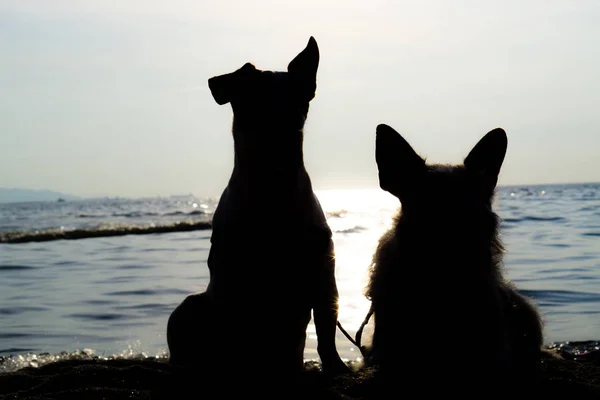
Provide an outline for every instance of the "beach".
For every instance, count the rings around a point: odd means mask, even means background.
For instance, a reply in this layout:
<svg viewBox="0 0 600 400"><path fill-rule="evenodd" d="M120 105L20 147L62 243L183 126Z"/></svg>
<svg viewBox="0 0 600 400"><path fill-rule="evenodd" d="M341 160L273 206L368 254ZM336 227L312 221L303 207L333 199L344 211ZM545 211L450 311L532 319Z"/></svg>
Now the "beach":
<svg viewBox="0 0 600 400"><path fill-rule="evenodd" d="M84 358L60 361L37 368L30 367L11 373L0 374L0 399L125 399L220 398L252 398L317 399L364 400L402 397L462 395L458 393L447 392L445 387L436 386L436 374L428 376L431 386L419 389L419 396L412 393L415 388L399 376L393 392L380 387L376 373L355 363L349 365L355 369L353 374L333 378L322 376L317 362L306 363L304 374L292 384L284 386L269 380L269 371L264 371L264 379L254 385L236 386L244 378L230 375L216 381L204 372L180 369L169 365L164 358L128 359L105 360ZM495 395L503 393L514 398L583 399L600 399L600 358L597 353L588 353L575 356L570 352L555 349L545 355L538 365L538 369L523 382L509 388L478 388L477 382L465 381L464 391ZM453 368L449 361L451 355L441 351L431 358L432 368ZM239 363L248 363L244 359Z"/></svg>

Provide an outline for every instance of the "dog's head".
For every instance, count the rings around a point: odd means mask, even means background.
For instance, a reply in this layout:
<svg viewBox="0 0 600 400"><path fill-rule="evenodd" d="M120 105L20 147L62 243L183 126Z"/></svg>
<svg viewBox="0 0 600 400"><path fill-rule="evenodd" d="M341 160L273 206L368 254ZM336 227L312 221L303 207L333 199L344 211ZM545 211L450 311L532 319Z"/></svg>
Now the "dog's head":
<svg viewBox="0 0 600 400"><path fill-rule="evenodd" d="M234 113L234 130L267 132L293 129L298 130L302 128L308 112L308 104L314 98L316 89L316 78L319 59L319 50L315 39L311 37L305 49L289 63L287 72L262 71L258 69L251 63L247 63L235 72L213 77L208 80L209 87L216 102L220 105L231 103Z"/></svg>
<svg viewBox="0 0 600 400"><path fill-rule="evenodd" d="M442 213L452 213L458 218L464 218L462 211L471 211L480 208L489 209L507 147L507 136L503 129L497 128L486 134L468 154L462 165L429 165L417 154L403 137L389 126L382 124L377 127L376 136L376 160L378 168L380 187L399 198L404 209L421 210L428 215L438 215Z"/></svg>

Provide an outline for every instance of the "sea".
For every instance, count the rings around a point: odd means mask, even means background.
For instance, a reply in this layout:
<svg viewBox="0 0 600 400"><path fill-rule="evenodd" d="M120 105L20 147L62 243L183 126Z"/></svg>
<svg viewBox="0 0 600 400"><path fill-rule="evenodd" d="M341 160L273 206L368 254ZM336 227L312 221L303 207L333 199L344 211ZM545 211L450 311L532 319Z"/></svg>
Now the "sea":
<svg viewBox="0 0 600 400"><path fill-rule="evenodd" d="M105 198L70 201L34 202L0 204L0 373L28 366L37 366L60 359L88 357L94 358L167 357L165 330L169 314L188 294L205 290L209 277L206 261L210 247L210 222L218 200L190 195L152 198ZM507 277L538 304L544 319L546 345L565 348L585 341L585 352L598 350L600 335L600 183L556 185L499 186L493 206L502 219L501 237L506 247L505 268ZM389 226L399 206L398 199L379 189L360 190L326 190L316 191L332 229L336 253L336 276L339 292L339 322L353 337L371 306L364 294L371 258L379 237ZM244 340L243 330L262 329L258 326L242 326L238 346L241 360L261 357L261 349ZM337 345L343 360L360 361L361 353L338 329ZM306 343L305 359L317 359L315 329L311 322ZM468 348L468 344L445 343L442 335L437 344L423 343L422 347L441 346ZM257 224L269 209L254 209Z"/></svg>

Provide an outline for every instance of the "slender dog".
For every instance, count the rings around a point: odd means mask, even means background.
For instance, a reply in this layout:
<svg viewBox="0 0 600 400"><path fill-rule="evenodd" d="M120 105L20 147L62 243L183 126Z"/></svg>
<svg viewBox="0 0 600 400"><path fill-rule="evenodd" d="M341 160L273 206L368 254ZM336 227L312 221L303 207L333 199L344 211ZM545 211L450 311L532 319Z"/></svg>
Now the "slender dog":
<svg viewBox="0 0 600 400"><path fill-rule="evenodd" d="M234 358L252 358L253 370L271 366L273 375L292 376L302 371L307 327L313 311L318 343L318 351L324 372L334 374L348 371L348 366L339 358L335 343L338 303L332 234L320 205L313 192L311 182L303 162L303 128L309 109L309 103L315 96L319 51L315 39L311 37L306 48L289 63L287 72L261 71L249 62L234 72L209 79L209 87L216 102L220 105L230 103L233 111L234 165L232 174L214 214L209 259L210 282L205 292L190 295L174 311L168 320L167 335L171 363L190 366L206 360L230 371L236 371Z"/></svg>
<svg viewBox="0 0 600 400"><path fill-rule="evenodd" d="M543 339L541 319L532 302L520 294L502 274L503 247L499 237L499 219L492 209L492 202L499 172L505 156L508 141L505 132L499 128L487 133L465 158L463 165L428 165L395 130L384 124L377 126L376 141L376 159L381 187L399 199L402 206L390 230L382 236L374 255L366 295L371 299L374 322L373 338L367 363L378 367L394 380L401 376L414 383L435 374L435 380L446 379L446 383L473 382L490 382L491 377L506 377L505 372L531 367L539 358ZM402 370L408 363L410 373ZM446 355L437 355L444 347ZM446 356L449 360L445 366L443 360Z"/></svg>

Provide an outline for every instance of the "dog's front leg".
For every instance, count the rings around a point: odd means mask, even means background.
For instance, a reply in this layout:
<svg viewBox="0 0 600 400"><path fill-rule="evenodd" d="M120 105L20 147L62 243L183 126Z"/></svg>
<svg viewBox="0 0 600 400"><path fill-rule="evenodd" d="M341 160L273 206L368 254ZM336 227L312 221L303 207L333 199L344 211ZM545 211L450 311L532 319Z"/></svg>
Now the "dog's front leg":
<svg viewBox="0 0 600 400"><path fill-rule="evenodd" d="M317 267L317 281L313 310L314 320L318 341L317 350L322 363L324 373L334 375L351 372L350 368L341 360L337 350L335 341L337 325L338 311L338 298L339 296L335 276L335 263L333 243L330 238L328 248L326 254L322 255Z"/></svg>

